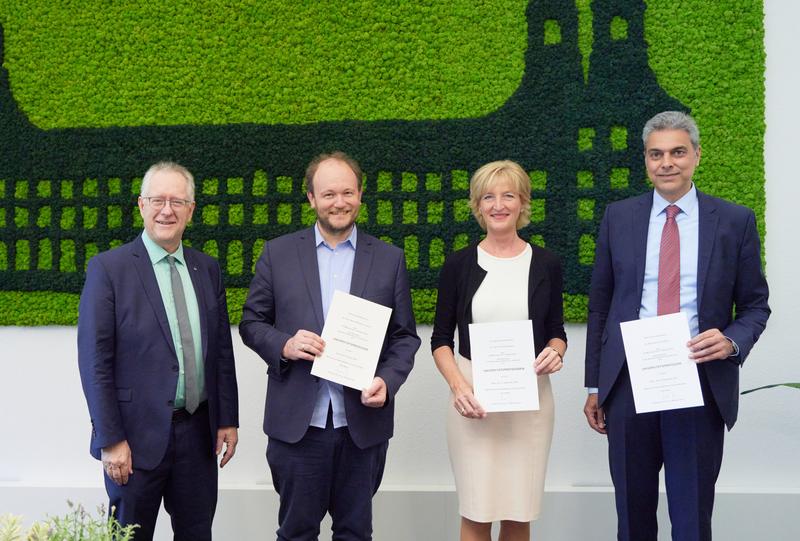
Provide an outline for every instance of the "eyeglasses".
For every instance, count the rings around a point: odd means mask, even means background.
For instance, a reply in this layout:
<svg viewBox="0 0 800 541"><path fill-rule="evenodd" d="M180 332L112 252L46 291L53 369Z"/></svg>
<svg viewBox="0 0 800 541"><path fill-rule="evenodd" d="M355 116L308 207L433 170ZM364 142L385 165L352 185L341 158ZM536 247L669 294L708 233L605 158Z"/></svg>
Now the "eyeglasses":
<svg viewBox="0 0 800 541"><path fill-rule="evenodd" d="M151 207L157 210L163 209L168 202L173 210L181 210L187 207L194 202L181 199L166 199L162 197L141 197L148 201Z"/></svg>

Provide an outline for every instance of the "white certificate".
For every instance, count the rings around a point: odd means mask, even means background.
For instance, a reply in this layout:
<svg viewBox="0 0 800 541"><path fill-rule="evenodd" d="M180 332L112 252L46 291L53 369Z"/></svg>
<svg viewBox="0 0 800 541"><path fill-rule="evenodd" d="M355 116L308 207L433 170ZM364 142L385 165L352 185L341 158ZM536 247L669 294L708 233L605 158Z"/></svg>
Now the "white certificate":
<svg viewBox="0 0 800 541"><path fill-rule="evenodd" d="M636 412L641 413L699 406L704 404L700 385L697 365L689 358L690 351L686 345L691 338L686 313L680 312L667 315L625 322L620 324L634 398Z"/></svg>
<svg viewBox="0 0 800 541"><path fill-rule="evenodd" d="M476 399L487 412L539 410L538 382L534 367L535 354L531 320L469 324L473 384L473 388Z"/></svg>
<svg viewBox="0 0 800 541"><path fill-rule="evenodd" d="M321 336L325 343L324 352L314 360L311 374L336 383L359 390L365 389L372 383L391 314L392 309L337 290L334 293Z"/></svg>

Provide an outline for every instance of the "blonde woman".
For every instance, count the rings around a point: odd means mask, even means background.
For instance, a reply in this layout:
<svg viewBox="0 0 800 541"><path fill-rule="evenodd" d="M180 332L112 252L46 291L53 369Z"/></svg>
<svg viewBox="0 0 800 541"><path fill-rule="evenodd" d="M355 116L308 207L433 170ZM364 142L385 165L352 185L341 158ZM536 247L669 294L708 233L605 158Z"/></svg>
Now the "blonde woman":
<svg viewBox="0 0 800 541"><path fill-rule="evenodd" d="M458 493L462 541L491 541L492 522L500 522L500 541L529 540L530 522L538 518L553 427L554 407L549 375L561 369L567 345L563 322L562 293L562 268L557 256L520 238L518 230L529 223L530 205L530 180L524 170L513 161L498 161L484 165L475 172L470 181L470 203L473 214L486 234L484 239L450 255L442 268L431 345L437 367L451 389L452 408L448 410L447 427L448 447ZM473 394L470 355L469 323L532 320L535 350L530 357L538 376L540 411L486 413ZM458 356L455 351L454 333L458 329Z"/></svg>

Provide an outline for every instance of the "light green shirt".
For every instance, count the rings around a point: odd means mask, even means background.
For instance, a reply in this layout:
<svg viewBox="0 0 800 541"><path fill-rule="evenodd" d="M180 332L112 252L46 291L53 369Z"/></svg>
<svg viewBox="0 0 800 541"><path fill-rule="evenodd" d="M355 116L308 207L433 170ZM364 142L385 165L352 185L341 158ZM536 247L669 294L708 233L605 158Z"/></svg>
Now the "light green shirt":
<svg viewBox="0 0 800 541"><path fill-rule="evenodd" d="M166 313L179 365L179 375L175 398L174 408L181 408L185 406L185 377L184 366L185 362L180 335L176 309L172 293L172 289L169 264L166 258L171 255L175 258L176 266L181 279L185 297L194 346L195 353L196 373L198 377L198 388L200 392L201 401L206 399L200 315L197 299L185 260L182 243L174 253L170 254L151 239L145 230L142 234L142 239L151 261L157 281Z"/></svg>

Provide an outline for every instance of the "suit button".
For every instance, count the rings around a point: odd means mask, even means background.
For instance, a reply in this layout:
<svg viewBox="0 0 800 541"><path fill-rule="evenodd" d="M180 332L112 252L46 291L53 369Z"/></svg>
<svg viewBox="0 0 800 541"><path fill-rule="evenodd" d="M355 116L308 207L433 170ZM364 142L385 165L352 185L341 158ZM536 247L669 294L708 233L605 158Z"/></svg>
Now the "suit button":
<svg viewBox="0 0 800 541"><path fill-rule="evenodd" d="M171 407L174 405L174 400L168 400L167 404Z"/></svg>

